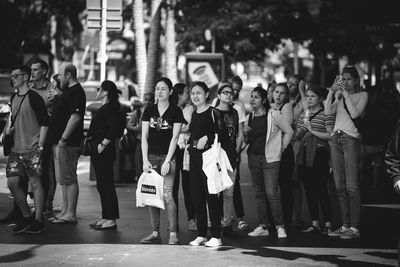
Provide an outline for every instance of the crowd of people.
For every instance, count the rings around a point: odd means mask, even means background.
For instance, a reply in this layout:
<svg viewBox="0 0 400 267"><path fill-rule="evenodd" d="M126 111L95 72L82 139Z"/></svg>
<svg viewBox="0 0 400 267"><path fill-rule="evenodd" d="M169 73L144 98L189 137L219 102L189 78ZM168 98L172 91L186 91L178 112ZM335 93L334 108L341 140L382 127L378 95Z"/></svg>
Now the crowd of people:
<svg viewBox="0 0 400 267"><path fill-rule="evenodd" d="M346 66L329 89L307 82L297 74L290 77L287 83L273 84L267 89L257 86L252 90L250 100L251 111L247 112L239 96L243 83L239 76L223 80L218 84L217 97L213 100L209 99L210 89L205 82L196 81L189 85L181 83L174 84L164 76L157 81L153 92L144 94L143 106L134 110L125 127L136 145L131 150L135 160L136 180L144 172L154 170L164 178L163 195L168 219L169 245L179 244L178 194L181 180L189 231L197 231L197 236L189 245L217 247L222 245L222 237L237 237L237 231L248 231L249 237L268 236L272 232L279 238L287 238L289 227L300 223L302 192L305 193L311 224L302 226L305 233L319 233L344 239L359 238L361 201L364 193L363 184L370 190L377 190L377 183L382 176L385 151L399 114L398 94L393 86L386 84L380 88L363 90L357 69L353 66ZM31 67L19 66L12 71L11 80L16 92L10 99L12 114L5 130L5 135L13 135L14 141L8 160L6 171L8 186L14 198L14 209L1 223L15 222L14 233L39 233L45 230L43 214L51 211L57 182L62 188L62 209L60 213L47 219L54 224L77 224L76 210L79 192L77 169L83 137L83 117L85 110L85 93L77 79L77 69L71 64L63 65L53 84L46 78L48 67L44 61L38 59ZM124 119L118 98L121 93L113 82L105 80L97 90L97 98L102 105L92 120L87 136L90 147L90 158L95 173L102 211L101 218L88 226L96 230L116 230L119 216L118 197L114 186L113 163L116 157L116 141L123 135ZM214 144L214 137L218 139L227 156L232 169L228 173L233 185L219 194L210 194L207 184L207 177L202 168L203 154ZM258 223L252 230L246 221L240 183L241 154L245 149L248 155L248 167L251 175L257 209ZM160 208L149 206L152 232L140 241L145 244L160 243ZM332 199L327 189L332 174L341 216L341 225L335 229L332 223ZM32 192L35 206L33 215L26 201L27 192ZM366 178L371 161L374 170L372 177ZM208 240L208 227L212 236Z"/></svg>

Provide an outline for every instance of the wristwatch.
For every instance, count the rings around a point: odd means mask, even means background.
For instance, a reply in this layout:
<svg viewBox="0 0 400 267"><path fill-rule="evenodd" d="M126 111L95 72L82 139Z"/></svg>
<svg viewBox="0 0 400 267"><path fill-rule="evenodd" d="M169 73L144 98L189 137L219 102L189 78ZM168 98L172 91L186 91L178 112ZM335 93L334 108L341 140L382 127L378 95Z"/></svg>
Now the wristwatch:
<svg viewBox="0 0 400 267"><path fill-rule="evenodd" d="M168 160L169 161L165 160L164 162L170 164L170 161Z"/></svg>
<svg viewBox="0 0 400 267"><path fill-rule="evenodd" d="M107 145L101 142L100 144L104 149Z"/></svg>
<svg viewBox="0 0 400 267"><path fill-rule="evenodd" d="M62 142L66 142L67 140L63 137L61 137L60 140Z"/></svg>

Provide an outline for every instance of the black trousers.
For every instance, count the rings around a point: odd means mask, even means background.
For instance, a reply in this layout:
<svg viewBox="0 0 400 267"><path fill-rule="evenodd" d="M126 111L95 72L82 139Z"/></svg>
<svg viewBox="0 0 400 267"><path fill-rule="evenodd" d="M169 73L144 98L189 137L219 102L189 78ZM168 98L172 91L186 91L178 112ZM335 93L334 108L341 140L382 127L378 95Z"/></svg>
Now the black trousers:
<svg viewBox="0 0 400 267"><path fill-rule="evenodd" d="M281 159L280 163L279 180L279 184L281 192L281 196L283 215L284 223L286 226L290 225L292 219L293 209L293 173L295 164L294 159L294 153L293 148L290 143L283 153Z"/></svg>
<svg viewBox="0 0 400 267"><path fill-rule="evenodd" d="M91 158L91 162L93 165L96 177L97 184L97 188L100 195L101 204L102 210L102 219L114 220L119 218L119 211L118 200L117 195L115 190L113 172L113 163L115 159L115 146L114 142L110 142L107 146L103 152L99 154L95 151L92 152ZM97 148L97 145L94 147Z"/></svg>
<svg viewBox="0 0 400 267"><path fill-rule="evenodd" d="M244 217L244 209L241 191L240 182L240 154L238 160L239 164L237 165L236 180L235 178L233 197L233 201L235 212L237 217L240 218Z"/></svg>
<svg viewBox="0 0 400 267"><path fill-rule="evenodd" d="M173 197L178 211L179 211L178 206L178 201L179 203L178 196L179 192L180 180L182 174L182 188L184 196L184 201L188 220L195 219L195 213L192 201L190 185L190 176L189 171L183 170L183 159L184 151L177 147L175 153L176 167L175 178L173 188ZM177 212L177 222L179 215L178 217L179 212Z"/></svg>
<svg viewBox="0 0 400 267"><path fill-rule="evenodd" d="M328 192L329 163L329 153L328 149L322 147L317 149L313 166L309 167L303 164L298 166L299 176L304 186L307 201L312 221L319 220L319 207L320 205L324 218L324 222L331 222L332 218L332 210L330 198Z"/></svg>
<svg viewBox="0 0 400 267"><path fill-rule="evenodd" d="M206 205L208 204L208 206L211 224L211 231L212 237L217 238L221 238L221 219L223 215L223 198L222 193L218 194L208 194L207 182L207 178L202 169L202 157L201 153L190 153L190 181L191 193L195 212L198 231L198 236L203 237L207 237L207 209Z"/></svg>

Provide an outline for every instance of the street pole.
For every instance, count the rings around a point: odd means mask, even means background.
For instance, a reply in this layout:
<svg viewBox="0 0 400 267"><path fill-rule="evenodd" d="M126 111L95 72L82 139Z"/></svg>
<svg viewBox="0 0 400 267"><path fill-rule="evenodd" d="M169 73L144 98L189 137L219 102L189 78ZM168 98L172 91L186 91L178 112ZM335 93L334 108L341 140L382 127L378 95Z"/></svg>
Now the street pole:
<svg viewBox="0 0 400 267"><path fill-rule="evenodd" d="M105 80L106 78L106 66L107 56L106 52L107 32L107 0L102 0L101 24L101 32L100 53L100 80L101 82Z"/></svg>

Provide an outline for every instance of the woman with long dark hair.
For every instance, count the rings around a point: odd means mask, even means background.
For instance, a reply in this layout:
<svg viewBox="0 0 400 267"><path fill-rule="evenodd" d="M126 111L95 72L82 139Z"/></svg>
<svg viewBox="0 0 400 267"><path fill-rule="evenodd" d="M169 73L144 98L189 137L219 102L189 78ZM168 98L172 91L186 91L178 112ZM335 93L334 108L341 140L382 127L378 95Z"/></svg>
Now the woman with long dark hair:
<svg viewBox="0 0 400 267"><path fill-rule="evenodd" d="M267 91L260 87L256 87L251 94L250 102L253 112L247 116L244 130L248 138L250 145L248 149L248 163L254 186L259 224L253 231L249 233L249 236L268 236L269 232L267 228L268 222L268 203L271 210L273 219L277 232L278 238L287 238L284 224L280 192L278 183L280 168L280 164L282 153L286 149L290 142L293 132L292 128L285 118L279 111L269 106ZM275 92L275 100L281 97L281 91ZM274 90L280 90L278 85Z"/></svg>
<svg viewBox="0 0 400 267"><path fill-rule="evenodd" d="M190 185L189 169L187 167L188 163L183 161L186 160L187 162L188 153L187 149L190 136L189 126L194 108L190 103L189 94L189 88L183 83L178 83L173 86L173 91L172 98L175 103L182 111L184 118L187 123L182 125L182 128L178 140L176 152L176 168L174 185L173 192L175 203L178 210L178 196L180 183L180 179L182 176L182 186L185 206L187 214L188 223L188 231L196 231L197 229L195 218L195 214L191 196ZM177 211L177 222L179 217Z"/></svg>
<svg viewBox="0 0 400 267"><path fill-rule="evenodd" d="M100 199L102 208L102 218L89 226L96 230L115 230L117 225L115 220L119 218L118 198L115 190L113 172L113 164L116 157L115 144L115 139L120 135L121 121L123 118L120 110L119 95L121 92L112 81L107 80L102 82L100 87L97 90L97 100L101 101L102 105L92 120L89 128L88 135L91 139L91 162L93 166L96 177L98 191L100 195Z"/></svg>
<svg viewBox="0 0 400 267"><path fill-rule="evenodd" d="M152 105L145 109L142 118L142 141L143 171L147 172L151 169L156 170L160 175L164 177L164 188L163 192L165 204L168 215L169 229L170 233L169 242L170 245L177 245L179 242L177 234L176 207L173 197L173 187L175 176L175 171L176 165L174 155L176 149L178 138L182 125L185 121L183 117L182 110L171 102L170 97L172 93L172 82L167 77L162 77L156 82L155 93L156 104ZM155 207L149 206L150 218L153 232L148 236L142 239L140 243L148 244L161 242L160 231L160 209Z"/></svg>

